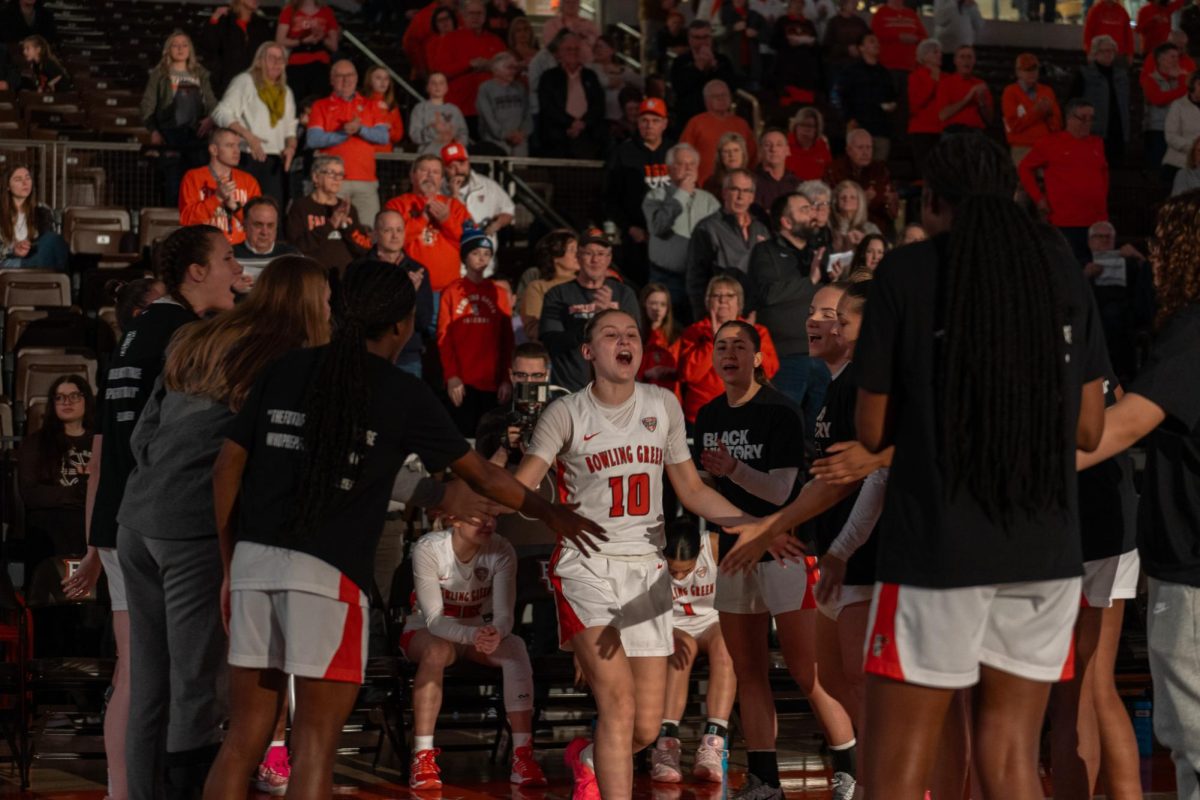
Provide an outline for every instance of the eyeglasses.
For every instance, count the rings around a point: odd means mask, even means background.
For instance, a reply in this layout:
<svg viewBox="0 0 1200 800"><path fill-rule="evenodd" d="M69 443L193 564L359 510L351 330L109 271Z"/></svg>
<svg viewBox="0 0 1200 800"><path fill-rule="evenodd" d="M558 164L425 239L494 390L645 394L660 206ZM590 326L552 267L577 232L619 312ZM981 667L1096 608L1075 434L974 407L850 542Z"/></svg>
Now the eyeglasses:
<svg viewBox="0 0 1200 800"><path fill-rule="evenodd" d="M818 210L827 209L831 207L831 203L827 201L823 201L812 204L810 208L813 210Z"/></svg>
<svg viewBox="0 0 1200 800"><path fill-rule="evenodd" d="M755 194L755 188L751 187L746 188L731 186L726 190L732 193L741 194Z"/></svg>
<svg viewBox="0 0 1200 800"><path fill-rule="evenodd" d="M82 401L84 396L81 392L73 392L66 394L56 394L53 401L57 404L73 404Z"/></svg>
<svg viewBox="0 0 1200 800"><path fill-rule="evenodd" d="M323 170L318 174L321 174L334 179L341 180L345 178L345 172L337 172L329 170Z"/></svg>
<svg viewBox="0 0 1200 800"><path fill-rule="evenodd" d="M542 382L546 380L548 376L548 372L533 372L513 371L512 376L516 382Z"/></svg>

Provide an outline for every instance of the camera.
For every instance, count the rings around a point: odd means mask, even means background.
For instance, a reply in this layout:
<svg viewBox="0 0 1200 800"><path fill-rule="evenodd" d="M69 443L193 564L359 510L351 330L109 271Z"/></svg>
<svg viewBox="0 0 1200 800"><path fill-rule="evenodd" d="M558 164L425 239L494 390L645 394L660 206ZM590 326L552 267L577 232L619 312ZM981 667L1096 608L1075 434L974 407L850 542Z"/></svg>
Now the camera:
<svg viewBox="0 0 1200 800"><path fill-rule="evenodd" d="M515 382L512 391L512 407L506 419L509 431L515 428L518 433L518 442L513 442L510 436L505 436L505 444L510 453L510 457L521 458L524 449L529 447L534 429L541 413L551 399L551 385L546 383Z"/></svg>

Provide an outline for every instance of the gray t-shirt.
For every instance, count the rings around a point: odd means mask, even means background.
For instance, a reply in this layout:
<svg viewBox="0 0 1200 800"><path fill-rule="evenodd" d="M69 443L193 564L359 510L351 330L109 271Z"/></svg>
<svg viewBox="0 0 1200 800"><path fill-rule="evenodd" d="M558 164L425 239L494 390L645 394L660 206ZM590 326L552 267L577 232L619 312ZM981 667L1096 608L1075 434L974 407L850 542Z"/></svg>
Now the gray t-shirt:
<svg viewBox="0 0 1200 800"><path fill-rule="evenodd" d="M573 392L582 389L591 379L589 366L583 357L580 347L584 340L584 331L588 322L599 310L592 289L585 289L576 279L554 287L546 292L539 325L539 336L551 355L553 382ZM614 278L608 278L604 284L612 291L612 298L618 307L636 320L640 320L637 298L632 289Z"/></svg>

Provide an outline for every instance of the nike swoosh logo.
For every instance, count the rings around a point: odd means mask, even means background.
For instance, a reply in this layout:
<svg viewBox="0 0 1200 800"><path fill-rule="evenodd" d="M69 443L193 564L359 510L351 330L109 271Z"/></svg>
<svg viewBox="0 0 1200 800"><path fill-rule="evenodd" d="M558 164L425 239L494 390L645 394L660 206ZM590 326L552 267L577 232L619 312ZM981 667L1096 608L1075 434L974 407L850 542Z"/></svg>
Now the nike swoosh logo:
<svg viewBox="0 0 1200 800"><path fill-rule="evenodd" d="M599 435L599 432L595 433L583 436L583 441L588 441L595 437Z"/></svg>

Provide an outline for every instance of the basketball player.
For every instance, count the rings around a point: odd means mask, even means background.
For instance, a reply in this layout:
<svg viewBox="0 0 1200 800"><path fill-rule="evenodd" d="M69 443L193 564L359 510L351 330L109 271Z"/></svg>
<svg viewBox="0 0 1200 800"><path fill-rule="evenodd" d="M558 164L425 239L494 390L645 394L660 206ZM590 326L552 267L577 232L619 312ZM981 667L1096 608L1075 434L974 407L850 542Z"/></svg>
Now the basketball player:
<svg viewBox="0 0 1200 800"><path fill-rule="evenodd" d="M705 653L708 662L707 722L693 762L692 774L702 780L719 783L724 779L723 757L727 747L728 725L736 693L736 679L732 660L725 643L714 604L717 574L717 534L701 533L696 521L685 516L667 525L665 555L672 580L674 653L669 661L666 711L652 757L652 779L657 782L676 783L682 780L680 757L679 725L686 708L691 671L698 654Z"/></svg>
<svg viewBox="0 0 1200 800"><path fill-rule="evenodd" d="M510 782L519 787L545 786L545 778L532 753L533 676L527 650L521 638L512 633L516 585L516 553L508 540L494 535L495 523L489 520L478 526L456 521L449 530L432 531L416 541L411 553L415 592L415 604L407 619L399 644L406 658L418 665L413 688L414 742L409 785L418 791L442 788L433 742L434 731L442 699L442 681L445 668L462 658L503 670L503 697L513 739L513 754Z"/></svg>
<svg viewBox="0 0 1200 800"><path fill-rule="evenodd" d="M573 541L561 540L551 562L551 578L557 594L561 645L573 650L599 709L594 744L578 738L565 753L575 778L575 800L629 800L632 793L633 753L655 742L663 716L668 656L672 653L670 577L663 556L663 517L661 506L664 471L687 511L721 524L736 525L750 518L702 482L688 452L682 411L676 397L659 387L634 382L643 354L637 319L611 307L600 312L586 326L582 354L594 371L594 381L576 394L555 401L543 412L516 477L528 487L538 487L552 465L557 465L565 498L579 505L578 513L603 525L607 538L590 558Z"/></svg>

